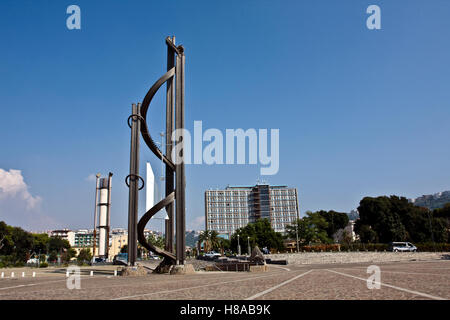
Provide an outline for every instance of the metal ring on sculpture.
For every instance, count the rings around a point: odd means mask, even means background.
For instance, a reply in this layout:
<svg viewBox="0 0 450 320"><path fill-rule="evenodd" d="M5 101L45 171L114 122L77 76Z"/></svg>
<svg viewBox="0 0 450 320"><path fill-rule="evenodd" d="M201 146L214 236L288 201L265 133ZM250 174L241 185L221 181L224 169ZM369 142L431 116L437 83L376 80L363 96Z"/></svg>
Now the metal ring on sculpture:
<svg viewBox="0 0 450 320"><path fill-rule="evenodd" d="M131 129L132 127L132 125L130 123L130 119L133 118L137 118L137 119L142 121L145 122L145 120L141 115L135 114L133 114L129 116L127 120L128 125Z"/></svg>
<svg viewBox="0 0 450 320"><path fill-rule="evenodd" d="M138 190L142 190L144 188L145 184L144 180L141 176L133 174L129 174L125 179L125 182L128 187L130 187L130 185L128 181L131 176L132 178L132 176L137 178L142 182L142 186L138 188Z"/></svg>

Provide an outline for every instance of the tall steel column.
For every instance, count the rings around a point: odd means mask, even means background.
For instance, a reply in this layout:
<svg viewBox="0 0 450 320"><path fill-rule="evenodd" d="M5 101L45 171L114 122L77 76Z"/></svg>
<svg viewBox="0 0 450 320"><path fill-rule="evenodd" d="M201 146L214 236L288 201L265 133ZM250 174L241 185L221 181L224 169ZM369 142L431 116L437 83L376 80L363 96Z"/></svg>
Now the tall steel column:
<svg viewBox="0 0 450 320"><path fill-rule="evenodd" d="M109 257L109 240L111 224L111 220L110 216L111 212L111 191L112 187L111 182L112 184L112 179L113 173L109 172L108 177L108 195L107 200L108 204L107 211L107 220L106 239L107 243L106 248L106 259L110 258Z"/></svg>
<svg viewBox="0 0 450 320"><path fill-rule="evenodd" d="M137 256L137 231L138 209L139 173L139 143L140 121L140 105L132 104L131 127L130 159L130 172L127 178L129 178L129 196L128 219L128 264L134 267Z"/></svg>
<svg viewBox="0 0 450 320"><path fill-rule="evenodd" d="M184 160L180 164L176 164L176 195L175 193L176 204L176 264L184 264L185 258L185 185ZM181 52L176 57L176 68L175 72L176 82L176 89L175 125L176 129L184 129L184 68L185 60L184 51L180 50ZM182 151L176 153L183 157ZM184 138L183 136L178 143ZM175 148L179 148L176 145Z"/></svg>
<svg viewBox="0 0 450 320"><path fill-rule="evenodd" d="M169 78L166 83L166 135L165 133L166 141L166 158L171 161L172 145L172 133L174 129L173 121L174 117L173 107L174 103L174 93L173 78ZM166 211L169 219L165 221L165 250L174 253L173 238L174 240L174 227L175 223L174 218L174 210L173 203L171 203L166 206ZM165 194L167 198L174 190L174 172L170 167L166 166L165 170L166 184ZM175 56L174 51L168 44L167 53L167 71L171 70L174 66L174 62ZM175 45L175 37L173 36L171 40L172 44Z"/></svg>
<svg viewBox="0 0 450 320"><path fill-rule="evenodd" d="M172 134L174 129L184 129L184 69L185 59L183 46L175 46L175 37L166 37L166 44L168 49L167 58L167 72L153 84L142 101L141 109L136 112L133 108L133 113L128 120L133 119L132 134L132 142L130 162L130 173L126 180L130 179L129 232L129 248L135 234L133 230L133 219L137 218L137 193L139 189L137 179L142 179L138 174L140 165L136 162L139 155L139 146L135 139L136 122L140 122L140 130L143 140L149 148L165 165L166 183L165 193L166 197L151 208L141 217L137 225L137 238L140 244L147 249L163 257L160 270L167 270L167 266L176 264L184 265L185 261L185 184L184 163L174 164L171 155L173 147L177 148L178 140L172 147ZM148 130L146 119L147 111L154 96L161 86L167 82L166 95L166 149L165 153L157 147ZM164 250L148 242L144 233L145 226L156 213L165 208L170 219L165 224L166 238ZM129 261L134 263L133 256L129 251ZM176 227L176 250L173 242Z"/></svg>

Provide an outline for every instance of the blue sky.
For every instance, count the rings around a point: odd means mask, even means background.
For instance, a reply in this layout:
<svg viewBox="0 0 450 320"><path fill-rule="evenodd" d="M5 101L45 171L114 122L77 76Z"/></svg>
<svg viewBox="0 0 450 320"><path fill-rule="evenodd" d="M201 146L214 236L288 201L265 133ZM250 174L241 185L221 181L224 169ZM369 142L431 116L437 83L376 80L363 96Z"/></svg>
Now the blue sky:
<svg viewBox="0 0 450 320"><path fill-rule="evenodd" d="M347 211L356 208L361 197L394 194L413 197L450 189L449 109L450 93L450 2L445 0L421 1L155 1L32 1L2 0L0 4L0 168L4 173L13 169L22 171L14 176L24 179L18 191L9 193L0 187L0 220L30 229L92 227L95 184L87 178L91 174L113 172L112 225L126 227L128 194L124 181L129 169L130 132L126 122L133 102L141 101L149 88L164 72L166 61L165 36L175 35L186 51L186 127L192 130L194 120L202 120L204 129L251 128L280 128L280 169L277 175L262 177L272 184L282 184L298 188L301 212L321 209ZM224 166L191 165L186 168L187 186L187 227L203 229L204 191L209 188L222 188L229 184L251 185L260 178L258 165ZM148 116L151 133L156 136L163 128L163 96L160 92L156 97ZM381 7L381 30L368 30L366 8L373 3ZM71 3L81 7L81 30L68 30L66 9ZM150 161L159 175L160 162L142 146L141 168L144 175L145 161ZM30 198L36 200L32 207L25 205ZM141 192L141 213L145 206Z"/></svg>

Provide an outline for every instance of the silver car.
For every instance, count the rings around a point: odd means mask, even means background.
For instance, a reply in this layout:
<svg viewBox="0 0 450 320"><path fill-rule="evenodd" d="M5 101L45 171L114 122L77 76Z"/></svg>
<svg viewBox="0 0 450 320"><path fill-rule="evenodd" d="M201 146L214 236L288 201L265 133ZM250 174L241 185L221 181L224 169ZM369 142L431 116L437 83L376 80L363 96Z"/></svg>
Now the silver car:
<svg viewBox="0 0 450 320"><path fill-rule="evenodd" d="M415 252L417 251L417 247L412 244L408 242L391 242L389 247L390 251L397 252Z"/></svg>

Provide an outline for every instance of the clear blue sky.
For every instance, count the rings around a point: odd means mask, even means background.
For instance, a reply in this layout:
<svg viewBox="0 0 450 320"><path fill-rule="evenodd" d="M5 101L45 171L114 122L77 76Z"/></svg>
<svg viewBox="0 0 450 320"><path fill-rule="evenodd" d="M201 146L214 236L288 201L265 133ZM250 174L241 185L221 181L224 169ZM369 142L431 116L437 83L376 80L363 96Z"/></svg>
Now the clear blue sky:
<svg viewBox="0 0 450 320"><path fill-rule="evenodd" d="M112 226L126 226L128 199L128 190L123 182L129 168L130 131L126 123L131 103L141 101L148 89L164 72L166 60L165 36L174 35L186 50L186 127L192 129L194 120L202 120L204 128L280 128L280 169L277 175L264 178L271 184L283 184L298 188L301 212L321 209L347 211L356 208L361 197L396 194L413 197L450 189L450 127L448 123L450 116L450 0L420 1L349 1L84 1L33 1L1 0L0 5L0 170L20 170L31 196L41 198L39 205L25 210L18 196L0 195L0 220L27 228L62 227L92 227L95 183L86 179L90 174L113 172ZM235 166L187 166L187 228L203 228L204 191L209 188L224 187L228 184L254 184L259 177L259 167L255 165ZM163 94L158 94L149 114L152 135L157 135L163 127ZM82 29L70 31L66 27L66 9L72 3L81 7ZM368 30L366 9L371 3L381 6L382 30ZM158 172L160 164L149 151L142 151L141 169L149 159Z"/></svg>

